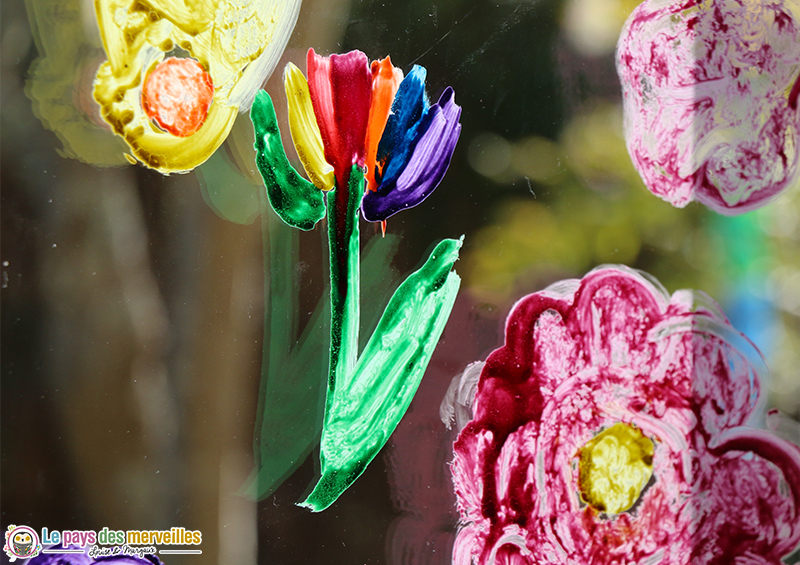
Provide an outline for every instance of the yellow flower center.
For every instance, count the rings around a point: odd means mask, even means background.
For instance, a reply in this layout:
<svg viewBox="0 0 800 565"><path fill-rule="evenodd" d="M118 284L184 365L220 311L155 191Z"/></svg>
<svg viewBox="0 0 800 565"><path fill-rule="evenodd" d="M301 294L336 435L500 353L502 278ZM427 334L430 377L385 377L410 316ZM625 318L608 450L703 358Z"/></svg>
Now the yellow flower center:
<svg viewBox="0 0 800 565"><path fill-rule="evenodd" d="M616 514L627 511L636 503L653 472L654 443L637 428L626 423L617 423L596 436L580 449L579 476L579 483L582 499L597 510L601 512Z"/></svg>

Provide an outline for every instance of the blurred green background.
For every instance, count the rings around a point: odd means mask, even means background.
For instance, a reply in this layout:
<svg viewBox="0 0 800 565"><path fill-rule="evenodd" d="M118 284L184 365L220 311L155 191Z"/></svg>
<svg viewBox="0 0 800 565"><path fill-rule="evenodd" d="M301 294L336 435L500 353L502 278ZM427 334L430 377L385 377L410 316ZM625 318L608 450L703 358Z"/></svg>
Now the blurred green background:
<svg viewBox="0 0 800 565"><path fill-rule="evenodd" d="M503 319L515 300L562 278L579 277L602 263L622 263L652 273L670 292L689 287L707 292L765 354L771 373L763 384L768 407L781 411L769 421L779 434L798 442L800 408L800 196L796 188L762 209L736 218L721 217L696 204L679 211L648 193L631 164L622 137L621 97L612 54L621 26L636 3L628 0L388 0L382 1L306 0L284 59L268 84L286 133L281 68L290 60L302 68L309 46L324 54L360 48L372 59L388 55L407 72L414 63L426 66L431 99L450 84L463 111L461 138L446 180L423 205L389 219L388 231L400 237L391 270L408 273L440 238L467 236L457 270L464 280L454 313L413 405L384 452L332 508L317 516L294 506L315 478L315 453L269 498L257 504L236 495L252 469L264 315L264 257L250 121L241 115L229 139L210 161L191 174L166 176L124 162L122 143L101 126L91 95L92 76L103 58L91 3L85 0L3 0L0 20L2 172L2 522L54 529L164 529L175 526L203 531L202 556L164 558L168 564L448 563L457 519L448 468L454 436L439 422L438 409L451 378L501 344ZM294 240L291 278L300 290L299 324L306 324L324 289L326 270L321 228ZM380 236L373 226L362 224L363 243ZM386 292L362 297L371 306L383 305Z"/></svg>

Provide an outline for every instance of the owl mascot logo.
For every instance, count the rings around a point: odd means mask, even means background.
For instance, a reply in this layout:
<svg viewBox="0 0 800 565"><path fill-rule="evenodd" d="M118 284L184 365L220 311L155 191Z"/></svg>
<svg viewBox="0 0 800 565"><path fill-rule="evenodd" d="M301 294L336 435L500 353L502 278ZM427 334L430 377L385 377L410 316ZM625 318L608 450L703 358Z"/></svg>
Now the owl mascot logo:
<svg viewBox="0 0 800 565"><path fill-rule="evenodd" d="M20 526L10 525L5 535L6 541L3 549L9 557L10 562L14 562L17 558L21 558L25 559L35 557L39 554L42 548L37 534L32 528L25 526Z"/></svg>

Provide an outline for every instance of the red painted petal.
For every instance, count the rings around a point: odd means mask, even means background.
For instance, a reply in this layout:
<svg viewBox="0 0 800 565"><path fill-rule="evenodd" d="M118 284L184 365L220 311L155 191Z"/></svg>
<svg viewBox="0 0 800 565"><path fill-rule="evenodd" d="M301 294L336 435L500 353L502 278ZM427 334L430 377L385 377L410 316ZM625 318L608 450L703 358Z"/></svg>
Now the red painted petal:
<svg viewBox="0 0 800 565"><path fill-rule="evenodd" d="M366 55L358 50L341 55L334 54L329 57L321 57L310 48L307 58L307 66L309 89L313 107L321 133L326 159L334 168L338 187L348 187L348 178L353 164L363 166L365 161L365 141L372 94L372 76Z"/></svg>
<svg viewBox="0 0 800 565"><path fill-rule="evenodd" d="M331 62L330 58L318 56L311 47L307 54L307 70L309 91L314 111L320 131L325 153L326 160L336 168L335 158L339 153L338 145L339 136L334 115L334 108L331 78Z"/></svg>
<svg viewBox="0 0 800 565"><path fill-rule="evenodd" d="M372 76L368 59L364 53L356 50L342 55L331 55L331 80L333 96L335 122L339 133L339 161L342 174L349 174L352 165L357 164L363 166L365 162L365 148L367 127L372 95ZM337 178L341 177L337 171Z"/></svg>

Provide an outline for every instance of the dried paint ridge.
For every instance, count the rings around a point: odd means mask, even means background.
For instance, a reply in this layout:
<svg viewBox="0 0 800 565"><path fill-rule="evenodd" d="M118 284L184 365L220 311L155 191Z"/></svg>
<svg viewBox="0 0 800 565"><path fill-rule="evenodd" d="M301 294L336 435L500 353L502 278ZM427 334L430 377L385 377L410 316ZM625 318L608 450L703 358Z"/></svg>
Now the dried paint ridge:
<svg viewBox="0 0 800 565"><path fill-rule="evenodd" d="M325 216L327 221L331 282L331 324L328 380L320 449L321 478L302 506L318 512L330 506L362 473L386 442L406 411L416 391L451 312L461 280L452 270L463 241L448 238L438 244L422 268L408 277L393 294L364 350L359 353L361 263L360 256L359 217L385 225L386 219L401 210L418 205L436 189L447 170L460 132L460 108L455 104L453 89L447 88L437 104L429 104L424 88L425 70L416 66L406 77L386 59L369 63L366 55L358 51L323 58L310 49L307 62L307 80L294 65L288 65L284 74L292 138L309 180L302 177L289 162L284 151L271 98L265 91L258 93L251 111L255 132L257 160L271 206L288 225L310 231Z"/></svg>
<svg viewBox="0 0 800 565"><path fill-rule="evenodd" d="M629 153L649 191L679 208L695 200L722 214L739 214L759 207L789 187L796 185L800 178L800 111L797 104L800 91L800 10L792 0L757 0L679 1L647 0L634 10L624 26L617 48L617 68L623 91L625 137Z"/></svg>
<svg viewBox="0 0 800 565"><path fill-rule="evenodd" d="M457 437L452 470L462 523L454 549L454 562L460 565L501 563L560 564L703 564L752 563L779 565L800 543L800 448L751 426L759 394L759 373L766 371L758 351L744 336L735 331L716 304L700 292L678 291L670 297L657 282L622 266L599 268L580 280L567 280L519 300L507 319L505 345L491 354L482 369L474 401L474 416Z"/></svg>
<svg viewBox="0 0 800 565"><path fill-rule="evenodd" d="M102 117L128 145L133 156L147 166L165 173L189 171L209 158L227 137L238 112L248 110L257 91L275 67L294 27L300 7L300 0L199 0L188 2L173 0L96 0L95 7L99 29L108 60L98 67L93 96L100 106Z"/></svg>

